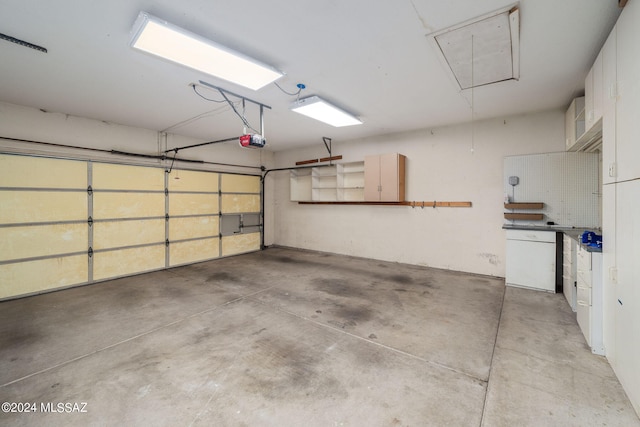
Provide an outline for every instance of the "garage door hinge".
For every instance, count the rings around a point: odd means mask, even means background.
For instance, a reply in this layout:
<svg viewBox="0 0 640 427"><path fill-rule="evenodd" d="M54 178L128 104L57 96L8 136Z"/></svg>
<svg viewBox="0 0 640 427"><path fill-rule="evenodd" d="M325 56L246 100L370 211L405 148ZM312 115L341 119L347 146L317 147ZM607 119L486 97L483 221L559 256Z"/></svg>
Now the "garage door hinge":
<svg viewBox="0 0 640 427"><path fill-rule="evenodd" d="M170 243L169 239L166 239L165 244L168 248L170 244Z"/></svg>
<svg viewBox="0 0 640 427"><path fill-rule="evenodd" d="M88 257L91 258L92 258L93 254L93 250L90 246L89 248L88 251Z"/></svg>
<svg viewBox="0 0 640 427"><path fill-rule="evenodd" d="M87 189L88 194L91 195L92 195L93 192L92 187L90 184Z"/></svg>
<svg viewBox="0 0 640 427"><path fill-rule="evenodd" d="M165 219L168 223L170 216L169 218L169 214L167 214L165 215Z"/></svg>
<svg viewBox="0 0 640 427"><path fill-rule="evenodd" d="M169 191L168 188L165 188L165 196L168 196L169 195Z"/></svg>
<svg viewBox="0 0 640 427"><path fill-rule="evenodd" d="M88 222L89 226L92 226L93 224L93 220L91 216L88 217Z"/></svg>

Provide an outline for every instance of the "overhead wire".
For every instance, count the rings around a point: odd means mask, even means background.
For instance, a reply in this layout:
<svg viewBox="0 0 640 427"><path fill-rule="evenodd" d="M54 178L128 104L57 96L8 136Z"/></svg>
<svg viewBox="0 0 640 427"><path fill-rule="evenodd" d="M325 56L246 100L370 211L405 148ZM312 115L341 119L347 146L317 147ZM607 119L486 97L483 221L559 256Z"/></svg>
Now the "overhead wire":
<svg viewBox="0 0 640 427"><path fill-rule="evenodd" d="M276 87L277 87L284 93L291 96L295 96L299 95L302 90L303 88L304 90L304 85L299 84L298 86L297 84L298 90L298 91L293 93L289 92L281 87L277 82L273 82Z"/></svg>
<svg viewBox="0 0 640 427"><path fill-rule="evenodd" d="M191 85L194 92L200 97L208 101L219 103L225 103L225 100L217 100L206 97L199 92L198 91L196 88L196 84L193 84Z"/></svg>
<svg viewBox="0 0 640 427"><path fill-rule="evenodd" d="M260 134L261 133L251 126L247 120L243 115L239 113L234 104L233 104L222 90L218 89L218 90L237 116L239 117L246 127L250 129L256 133L256 134Z"/></svg>

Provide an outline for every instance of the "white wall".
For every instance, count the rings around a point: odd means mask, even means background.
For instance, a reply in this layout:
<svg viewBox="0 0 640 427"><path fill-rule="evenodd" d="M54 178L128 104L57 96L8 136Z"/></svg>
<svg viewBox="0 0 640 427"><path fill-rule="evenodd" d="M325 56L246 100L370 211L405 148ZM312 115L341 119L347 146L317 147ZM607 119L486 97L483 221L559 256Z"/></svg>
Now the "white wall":
<svg viewBox="0 0 640 427"><path fill-rule="evenodd" d="M346 142L333 141L333 155L343 155L343 162L362 160L365 155L398 152L407 156L407 201L472 201L473 208L425 208L368 206L300 205L289 201L289 172L274 172L275 200L275 244L310 249L503 277L505 270L505 234L503 230L503 156L564 151L564 111L556 110L531 114L494 119L475 123L467 124L394 134ZM276 167L291 167L298 161L326 156L326 150L319 140L316 147L275 153Z"/></svg>
<svg viewBox="0 0 640 427"><path fill-rule="evenodd" d="M11 153L22 153L60 157L97 160L120 163L129 163L143 165L155 165L169 167L171 162L137 157L121 156L99 151L89 151L16 141L10 138L107 150L114 150L154 155L158 154L167 149L199 143L203 141L171 134L165 135L153 130L131 127L59 113L44 112L37 109L0 102L0 152ZM273 153L267 150L259 150L245 149L231 142L189 149L179 152L178 159L182 158L211 162L250 166L273 166ZM252 174L260 174L260 170L255 168L242 168L219 165L191 163L176 161L174 168L194 169ZM272 188L267 191L265 199L265 221L272 221L273 197ZM267 223L265 229L265 243L270 244L273 240L274 223Z"/></svg>

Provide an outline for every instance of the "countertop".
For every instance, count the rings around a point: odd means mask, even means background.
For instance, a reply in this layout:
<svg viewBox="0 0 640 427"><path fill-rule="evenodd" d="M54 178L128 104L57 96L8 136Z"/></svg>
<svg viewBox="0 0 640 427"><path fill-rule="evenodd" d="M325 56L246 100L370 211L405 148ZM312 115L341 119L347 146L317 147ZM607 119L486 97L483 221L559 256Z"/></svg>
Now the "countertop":
<svg viewBox="0 0 640 427"><path fill-rule="evenodd" d="M560 232L577 241L579 245L580 245L589 252L602 252L602 248L595 247L586 245L581 243L581 237L584 231L592 231L597 234L601 234L601 230L591 229L593 228L575 227L571 227L556 225L537 225L515 224L503 224L503 229L508 230L530 230L543 231Z"/></svg>

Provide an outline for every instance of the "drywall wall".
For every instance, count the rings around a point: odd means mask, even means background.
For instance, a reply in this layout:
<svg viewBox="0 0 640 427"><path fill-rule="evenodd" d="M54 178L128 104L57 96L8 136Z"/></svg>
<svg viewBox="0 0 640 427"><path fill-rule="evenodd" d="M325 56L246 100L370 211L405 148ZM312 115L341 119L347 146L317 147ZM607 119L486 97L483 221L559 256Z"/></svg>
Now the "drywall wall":
<svg viewBox="0 0 640 427"><path fill-rule="evenodd" d="M47 156L97 160L111 162L170 167L171 161L117 155L100 151L91 151L65 148L60 146L28 143L20 140L27 140L105 150L113 150L155 155L167 149L200 143L202 141L177 135L163 133L153 130L137 128L53 112L48 112L33 108L0 102L0 152L11 153L22 153ZM273 153L267 150L257 150L241 148L237 143L230 142L189 149L179 152L174 168L194 169L253 174L260 174L259 165L271 167L273 163ZM273 186L268 186L265 201L266 221L273 221L274 217L271 213L273 206ZM274 223L267 223L265 227L265 243L270 244L273 240ZM180 161L181 158L199 161L213 162L221 164L206 164ZM223 164L243 165L249 168L228 166Z"/></svg>
<svg viewBox="0 0 640 427"><path fill-rule="evenodd" d="M514 155L564 151L564 111L556 110L531 114L508 117L466 124L375 137L345 142L333 140L333 155L342 155L344 162L362 160L366 155L398 152L407 156L406 175L406 199L418 201L472 201L472 208L426 208L367 206L302 205L289 201L289 172L275 172L275 244L378 259L503 277L505 270L505 234L503 230L503 157ZM296 161L326 156L322 141L316 147L275 153L276 168L293 166Z"/></svg>

